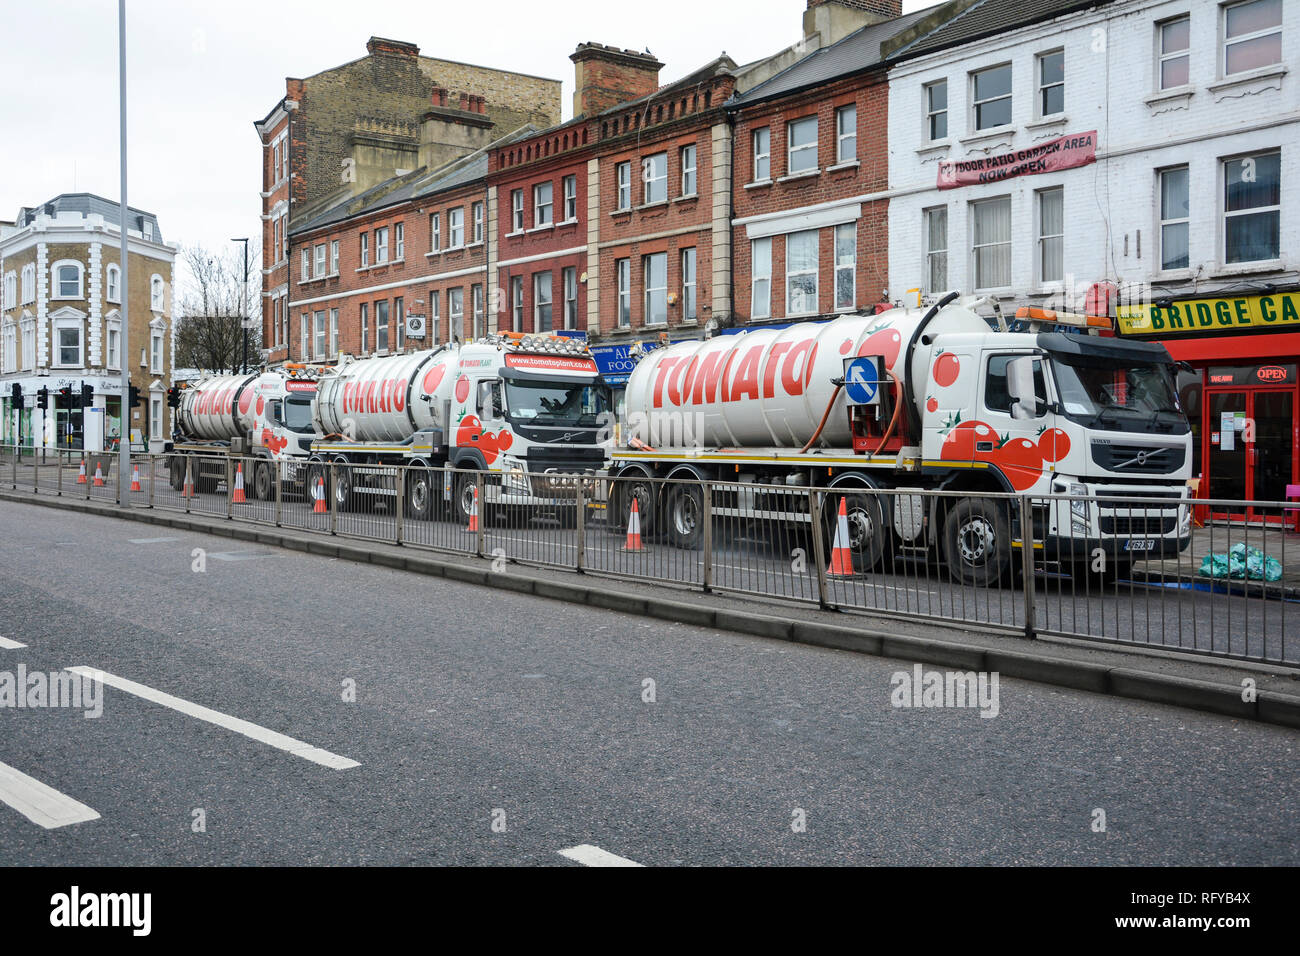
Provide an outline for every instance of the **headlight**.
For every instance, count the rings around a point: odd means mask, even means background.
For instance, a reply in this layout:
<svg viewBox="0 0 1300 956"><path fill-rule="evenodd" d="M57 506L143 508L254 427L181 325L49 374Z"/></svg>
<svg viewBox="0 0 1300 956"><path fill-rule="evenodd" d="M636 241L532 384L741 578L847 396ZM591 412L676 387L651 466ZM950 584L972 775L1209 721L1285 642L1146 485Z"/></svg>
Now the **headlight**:
<svg viewBox="0 0 1300 956"><path fill-rule="evenodd" d="M511 456L503 456L501 460L503 472L502 477L502 483L505 490L510 493L531 494L531 487L526 468L525 462L521 459Z"/></svg>
<svg viewBox="0 0 1300 956"><path fill-rule="evenodd" d="M1091 512L1090 502L1086 500L1071 500L1071 507L1072 515L1082 518L1085 523L1089 520ZM1068 488L1068 494L1073 498L1082 498L1088 494L1088 490L1085 485L1078 483L1071 483Z"/></svg>

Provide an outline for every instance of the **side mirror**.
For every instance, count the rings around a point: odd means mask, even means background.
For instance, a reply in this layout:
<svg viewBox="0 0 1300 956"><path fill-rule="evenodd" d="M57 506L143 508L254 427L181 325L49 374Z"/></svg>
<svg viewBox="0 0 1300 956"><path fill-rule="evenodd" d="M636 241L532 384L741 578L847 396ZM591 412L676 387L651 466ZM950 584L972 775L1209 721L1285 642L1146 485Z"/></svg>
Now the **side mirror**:
<svg viewBox="0 0 1300 956"><path fill-rule="evenodd" d="M1035 374L1034 369L1035 357L1026 355L1013 358L1007 365L1008 392L1012 400L1011 407L1011 417L1018 419L1033 419L1041 417L1044 413L1046 402L1035 394Z"/></svg>

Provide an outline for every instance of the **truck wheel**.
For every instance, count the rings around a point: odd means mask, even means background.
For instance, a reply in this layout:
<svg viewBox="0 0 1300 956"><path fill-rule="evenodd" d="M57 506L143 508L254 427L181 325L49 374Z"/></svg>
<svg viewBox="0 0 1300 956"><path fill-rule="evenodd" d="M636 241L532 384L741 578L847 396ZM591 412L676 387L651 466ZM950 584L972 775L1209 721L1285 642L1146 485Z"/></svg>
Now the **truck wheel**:
<svg viewBox="0 0 1300 956"><path fill-rule="evenodd" d="M334 483L333 492L338 512L350 511L356 502L353 492L353 476L349 467L341 466L334 469Z"/></svg>
<svg viewBox="0 0 1300 956"><path fill-rule="evenodd" d="M704 537L703 491L697 486L688 485L674 485L668 496L665 525L670 543L676 547L688 550L697 550L702 546Z"/></svg>
<svg viewBox="0 0 1300 956"><path fill-rule="evenodd" d="M179 492L183 491L185 471L185 459L181 456L174 456L168 459L168 470L169 484L174 491Z"/></svg>
<svg viewBox="0 0 1300 956"><path fill-rule="evenodd" d="M609 532L621 535L626 533L632 501L635 497L637 503L642 536L650 535L654 527L655 517L656 484L640 476L616 480L611 487L607 504L606 523Z"/></svg>
<svg viewBox="0 0 1300 956"><path fill-rule="evenodd" d="M856 573L873 569L881 562L886 550L886 531L880 499L876 496L860 492L839 493L833 488L827 490L822 509L822 521L827 561L830 562L838 526L839 503L842 498L846 509L848 543Z"/></svg>
<svg viewBox="0 0 1300 956"><path fill-rule="evenodd" d="M405 500L406 516L418 520L429 520L433 512L434 494L431 472L422 468L412 468L406 476Z"/></svg>
<svg viewBox="0 0 1300 956"><path fill-rule="evenodd" d="M1000 583L1008 577L1011 564L1011 545L1010 522L1006 508L1002 503L987 499L960 499L947 514L944 524L944 551L952 577L963 585L985 587Z"/></svg>
<svg viewBox="0 0 1300 956"><path fill-rule="evenodd" d="M468 526L474 499L474 492L477 482L477 472L461 472L456 475L456 490L454 498L454 507L455 515L462 525ZM484 512L483 503L481 499L478 503L479 519L482 523Z"/></svg>
<svg viewBox="0 0 1300 956"><path fill-rule="evenodd" d="M255 499L267 501L274 499L274 475L271 464L264 462L260 462L254 465L253 473L252 494Z"/></svg>
<svg viewBox="0 0 1300 956"><path fill-rule="evenodd" d="M330 485L328 468L318 462L308 466L306 470L306 482L303 488L304 497L308 505L314 509L317 486L320 482L321 492L325 495L324 499L328 508Z"/></svg>

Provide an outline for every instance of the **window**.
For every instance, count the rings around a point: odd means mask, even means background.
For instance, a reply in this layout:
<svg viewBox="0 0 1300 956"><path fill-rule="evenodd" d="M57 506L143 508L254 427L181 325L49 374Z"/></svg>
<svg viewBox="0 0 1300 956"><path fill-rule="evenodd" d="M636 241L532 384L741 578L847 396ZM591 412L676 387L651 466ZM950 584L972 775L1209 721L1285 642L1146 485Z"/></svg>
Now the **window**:
<svg viewBox="0 0 1300 956"><path fill-rule="evenodd" d="M1039 247L1038 266L1040 283L1061 282L1064 276L1063 263L1063 238L1064 226L1063 203L1063 188L1040 190L1037 194L1038 208L1038 243Z"/></svg>
<svg viewBox="0 0 1300 956"><path fill-rule="evenodd" d="M377 351L381 353L387 352L390 346L389 323L389 304L387 300L379 300L374 303L375 325L375 346Z"/></svg>
<svg viewBox="0 0 1300 956"><path fill-rule="evenodd" d="M397 350L403 350L406 344L405 337L405 317L404 298L399 296L394 298L393 306L394 332L394 336Z"/></svg>
<svg viewBox="0 0 1300 956"><path fill-rule="evenodd" d="M789 234L786 238L786 315L791 316L817 313L818 306L818 231L810 231Z"/></svg>
<svg viewBox="0 0 1300 956"><path fill-rule="evenodd" d="M300 360L305 361L309 358L310 333L310 317L308 313L302 313L300 323Z"/></svg>
<svg viewBox="0 0 1300 956"><path fill-rule="evenodd" d="M375 230L375 265L381 265L387 263L389 256L389 232L388 227L381 227Z"/></svg>
<svg viewBox="0 0 1300 956"><path fill-rule="evenodd" d="M165 299L165 284L162 276L154 275L151 279L151 309L156 312L163 311Z"/></svg>
<svg viewBox="0 0 1300 956"><path fill-rule="evenodd" d="M108 302L120 303L120 277L121 271L119 265L109 265L106 271L106 298ZM24 268L24 295L26 298L27 279L27 270ZM25 297L24 301L28 301Z"/></svg>
<svg viewBox="0 0 1300 956"><path fill-rule="evenodd" d="M74 320L69 323L58 325L55 329L56 365L60 367L77 367L81 366L82 329L80 320Z"/></svg>
<svg viewBox="0 0 1300 956"><path fill-rule="evenodd" d="M280 174L282 180L289 176L289 150L288 143L286 142L282 145L281 156L281 170Z"/></svg>
<svg viewBox="0 0 1300 956"><path fill-rule="evenodd" d="M142 227L143 238L147 241L152 241L154 237L154 233L153 222L149 220L143 220Z"/></svg>
<svg viewBox="0 0 1300 956"><path fill-rule="evenodd" d="M361 268L366 268L369 264L369 240L368 233L363 232L360 236L360 264Z"/></svg>
<svg viewBox="0 0 1300 956"><path fill-rule="evenodd" d="M630 286L630 259L616 259L616 282L618 305L618 326L623 329L631 326L630 304L631 291Z"/></svg>
<svg viewBox="0 0 1300 956"><path fill-rule="evenodd" d="M948 265L947 211L946 207L938 207L923 211L925 243L925 293L934 293L948 290Z"/></svg>
<svg viewBox="0 0 1300 956"><path fill-rule="evenodd" d="M1012 120L1012 67L1010 63L972 73L972 100L974 107L974 126L977 131L1010 124Z"/></svg>
<svg viewBox="0 0 1300 956"><path fill-rule="evenodd" d="M314 246L314 277L320 278L325 275L327 267L327 247L323 242Z"/></svg>
<svg viewBox="0 0 1300 956"><path fill-rule="evenodd" d="M1010 355L993 355L988 360L985 388L984 402L986 409L1015 416L1017 408L1024 407L1013 401L1011 393L1008 368L1013 361L1024 356ZM1034 395L1040 398L1046 397L1047 393L1042 361L1036 358L1032 362L1034 382ZM1031 396L1022 396L1027 400Z"/></svg>
<svg viewBox="0 0 1300 956"><path fill-rule="evenodd" d="M441 250L441 221L440 214L435 212L430 215L430 252L438 252Z"/></svg>
<svg viewBox="0 0 1300 956"><path fill-rule="evenodd" d="M948 137L947 84L946 79L933 82L924 87L927 133L929 141L941 140Z"/></svg>
<svg viewBox="0 0 1300 956"><path fill-rule="evenodd" d="M545 332L552 330L552 275L549 271L534 274L534 331Z"/></svg>
<svg viewBox="0 0 1300 956"><path fill-rule="evenodd" d="M753 239L751 246L751 261L752 295L751 318L766 318L771 316L771 238Z"/></svg>
<svg viewBox="0 0 1300 956"><path fill-rule="evenodd" d="M649 325L667 324L667 253L657 253L643 257L644 277L644 324Z"/></svg>
<svg viewBox="0 0 1300 956"><path fill-rule="evenodd" d="M162 424L163 418L163 414L162 410L163 406L162 398L157 395L150 395L150 428L151 440L160 440L164 437Z"/></svg>
<svg viewBox="0 0 1300 956"><path fill-rule="evenodd" d="M51 298L60 299L82 299L82 267L80 263L72 261L56 262L52 269L53 283L55 295Z"/></svg>
<svg viewBox="0 0 1300 956"><path fill-rule="evenodd" d="M16 363L17 338L15 325L11 320L5 319L3 325L3 331L0 340L0 372L9 373L16 371Z"/></svg>
<svg viewBox="0 0 1300 956"><path fill-rule="evenodd" d="M667 153L659 153L643 158L642 163L642 171L644 186L644 203L664 202L667 198Z"/></svg>
<svg viewBox="0 0 1300 956"><path fill-rule="evenodd" d="M300 277L303 282L311 278L311 269L310 250L307 248L302 248L300 255Z"/></svg>
<svg viewBox="0 0 1300 956"><path fill-rule="evenodd" d="M511 281L512 327L512 331L523 332L523 280L521 276L514 276Z"/></svg>
<svg viewBox="0 0 1300 956"><path fill-rule="evenodd" d="M482 242L484 237L484 204L482 201L473 203L472 208L473 230L473 242L477 244Z"/></svg>
<svg viewBox="0 0 1300 956"><path fill-rule="evenodd" d="M8 309L14 308L16 303L17 277L15 273L10 272L4 275L3 299L2 297L3 308Z"/></svg>
<svg viewBox="0 0 1300 956"><path fill-rule="evenodd" d="M35 301L36 295L36 265L30 263L23 267L21 274L21 304L27 304ZM120 274L120 266L110 265L108 271L110 301L120 301L117 278ZM11 300L9 308L13 305Z"/></svg>
<svg viewBox="0 0 1300 956"><path fill-rule="evenodd" d="M577 271L576 267L567 267L562 270L562 278L564 294L564 303L563 328L568 329L577 329L577 321L578 292Z"/></svg>
<svg viewBox="0 0 1300 956"><path fill-rule="evenodd" d="M164 366L164 336L161 329L151 329L150 342L150 368L151 374L162 374Z"/></svg>
<svg viewBox="0 0 1300 956"><path fill-rule="evenodd" d="M280 252L280 261L287 261L289 245L287 230L287 212L280 217L282 244Z"/></svg>
<svg viewBox="0 0 1300 956"><path fill-rule="evenodd" d="M485 333L485 304L484 285L475 283L472 287L473 324L472 333L474 339L481 338Z"/></svg>
<svg viewBox="0 0 1300 956"><path fill-rule="evenodd" d="M815 115L788 123L788 154L787 173L792 174L809 171L815 171L818 167L817 144L817 119Z"/></svg>
<svg viewBox="0 0 1300 956"><path fill-rule="evenodd" d="M120 321L115 322L111 321L107 325L106 348L106 369L121 370L121 328Z"/></svg>
<svg viewBox="0 0 1300 956"><path fill-rule="evenodd" d="M631 162L623 162L616 165L616 210L630 210L631 202L631 188L630 184L631 170Z"/></svg>
<svg viewBox="0 0 1300 956"><path fill-rule="evenodd" d="M339 240L332 240L330 243L330 260L329 271L331 275L337 276L339 272L340 254Z"/></svg>
<svg viewBox="0 0 1300 956"><path fill-rule="evenodd" d="M681 251L682 310L682 317L684 321L697 321L697 279L696 275L697 255L696 249L692 247Z"/></svg>
<svg viewBox="0 0 1300 956"><path fill-rule="evenodd" d="M753 138L754 165L753 170L753 181L759 182L770 179L770 128L762 127L754 131Z"/></svg>
<svg viewBox="0 0 1300 956"><path fill-rule="evenodd" d="M1158 39L1158 67L1159 89L1163 90L1185 86L1190 82L1189 66L1190 62L1190 17L1185 16L1157 25Z"/></svg>
<svg viewBox="0 0 1300 956"><path fill-rule="evenodd" d="M314 341L313 358L318 361L325 359L326 343L326 319L324 310L314 312Z"/></svg>
<svg viewBox="0 0 1300 956"><path fill-rule="evenodd" d="M328 357L332 359L336 358L338 354L339 330L339 310L336 308L330 310L329 354Z"/></svg>
<svg viewBox="0 0 1300 956"><path fill-rule="evenodd" d="M564 214L564 220L568 222L577 221L577 175L568 175L563 178Z"/></svg>
<svg viewBox="0 0 1300 956"><path fill-rule="evenodd" d="M552 224L553 220L553 183L548 181L534 185L534 211L535 227L540 227Z"/></svg>
<svg viewBox="0 0 1300 956"><path fill-rule="evenodd" d="M464 210L462 206L454 209L449 210L448 219L449 232L448 239L448 249L458 249L464 247Z"/></svg>
<svg viewBox="0 0 1300 956"><path fill-rule="evenodd" d="M394 225L394 256L395 260L404 260L404 223L398 223Z"/></svg>
<svg viewBox="0 0 1300 956"><path fill-rule="evenodd" d="M1281 192L1280 185L1280 152L1253 155L1226 160L1223 165L1225 187L1224 210L1225 261L1229 264L1277 259L1280 255L1279 237Z"/></svg>
<svg viewBox="0 0 1300 956"><path fill-rule="evenodd" d="M1064 52L1059 50L1041 55L1037 58L1038 74L1038 94L1037 107L1040 118L1064 113Z"/></svg>
<svg viewBox="0 0 1300 956"><path fill-rule="evenodd" d="M463 287L455 287L448 290L448 327L449 335L460 337L464 335L463 320L464 312Z"/></svg>
<svg viewBox="0 0 1300 956"><path fill-rule="evenodd" d="M847 223L835 226L835 270L834 274L835 302L835 311L852 311L856 304L856 258L857 230L856 223Z"/></svg>
<svg viewBox="0 0 1300 956"><path fill-rule="evenodd" d="M435 346L439 344L440 338L440 295L439 291L429 290L429 312L428 333L430 337L430 345Z"/></svg>
<svg viewBox="0 0 1300 956"><path fill-rule="evenodd" d="M1011 198L1007 196L971 203L973 269L976 290L1004 288L1011 286Z"/></svg>
<svg viewBox="0 0 1300 956"><path fill-rule="evenodd" d="M34 369L36 365L36 344L35 319L25 319L22 323L22 361L24 370Z"/></svg>
<svg viewBox="0 0 1300 956"><path fill-rule="evenodd" d="M1184 269L1189 267L1189 170L1186 165L1161 171L1158 175L1160 196L1160 261L1162 270Z"/></svg>
<svg viewBox="0 0 1300 956"><path fill-rule="evenodd" d="M522 189L517 189L512 191L512 231L516 233L524 231L524 195Z"/></svg>
<svg viewBox="0 0 1300 956"><path fill-rule="evenodd" d="M856 114L856 105L851 104L836 109L837 137L837 146L836 161L841 164L856 160L857 119Z"/></svg>
<svg viewBox="0 0 1300 956"><path fill-rule="evenodd" d="M369 349L369 323L368 306L363 303L360 307L361 333L360 342L360 350L363 355L367 354Z"/></svg>
<svg viewBox="0 0 1300 956"><path fill-rule="evenodd" d="M1282 0L1249 0L1224 7L1224 75L1230 75L1282 63Z"/></svg>
<svg viewBox="0 0 1300 956"><path fill-rule="evenodd" d="M695 145L689 145L682 148L680 152L681 180L681 196L695 196L697 191L697 162Z"/></svg>

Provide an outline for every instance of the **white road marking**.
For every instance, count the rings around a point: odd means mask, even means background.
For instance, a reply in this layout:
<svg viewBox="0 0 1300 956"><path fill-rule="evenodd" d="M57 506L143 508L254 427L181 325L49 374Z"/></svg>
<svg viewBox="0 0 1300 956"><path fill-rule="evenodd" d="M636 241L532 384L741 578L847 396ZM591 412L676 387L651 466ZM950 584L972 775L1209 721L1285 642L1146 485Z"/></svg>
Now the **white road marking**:
<svg viewBox="0 0 1300 956"><path fill-rule="evenodd" d="M76 800L5 764L0 763L0 800L42 827L51 829L101 818L99 813Z"/></svg>
<svg viewBox="0 0 1300 956"><path fill-rule="evenodd" d="M85 666L66 668L71 672L96 680L139 697L235 732L329 768L343 770L359 766L358 762L310 745L288 736L165 693L121 677Z"/></svg>
<svg viewBox="0 0 1300 956"><path fill-rule="evenodd" d="M249 560L267 556L272 556L273 552L245 551L238 552L209 552L207 556L213 559L231 562Z"/></svg>
<svg viewBox="0 0 1300 956"><path fill-rule="evenodd" d="M152 538L128 539L129 543L142 545L160 543L173 542L181 539L174 537L156 537Z"/></svg>
<svg viewBox="0 0 1300 956"><path fill-rule="evenodd" d="M27 647L25 644L2 637L0 637L0 649L12 650Z"/></svg>
<svg viewBox="0 0 1300 956"><path fill-rule="evenodd" d="M642 867L643 864L621 857L589 844L584 844L559 851L561 855L573 861L589 867Z"/></svg>

